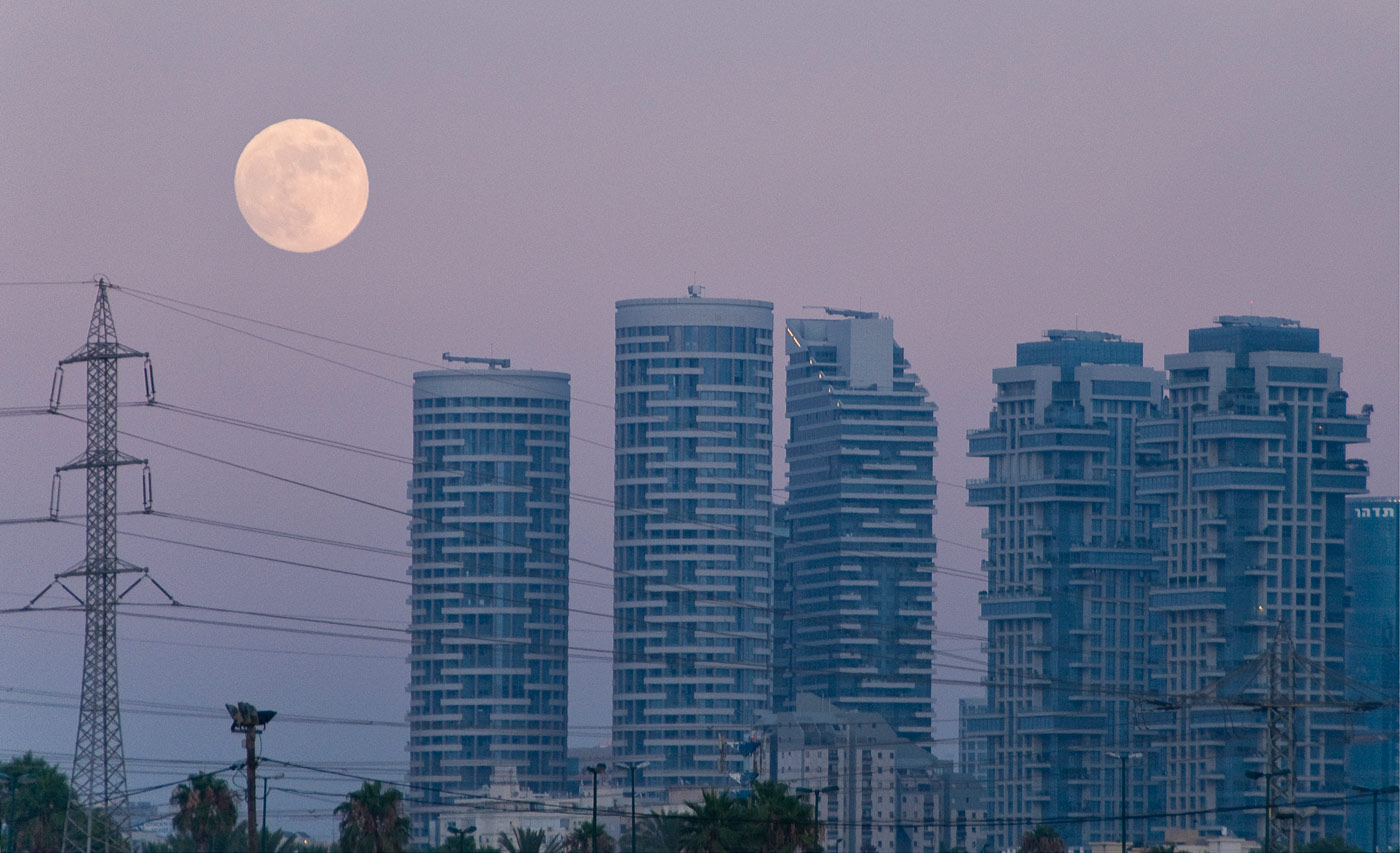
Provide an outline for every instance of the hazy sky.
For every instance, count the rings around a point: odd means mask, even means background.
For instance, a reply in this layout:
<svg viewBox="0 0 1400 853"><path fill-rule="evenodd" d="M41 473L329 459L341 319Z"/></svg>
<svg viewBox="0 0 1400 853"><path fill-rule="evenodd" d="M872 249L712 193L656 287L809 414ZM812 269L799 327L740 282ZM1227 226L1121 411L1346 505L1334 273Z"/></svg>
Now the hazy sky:
<svg viewBox="0 0 1400 853"><path fill-rule="evenodd" d="M1075 323L1142 341L1150 364L1186 347L1186 332L1226 313L1278 314L1321 328L1323 349L1344 358L1353 407L1372 402L1372 492L1395 494L1397 485L1397 5L1391 2L1269 3L584 4L4 4L0 43L0 281L67 281L104 274L117 284L431 362L444 352L511 357L517 365L574 374L574 491L610 500L613 306L618 298L682 295L695 282L710 295L770 299L780 320L821 304L884 312L940 409L940 562L977 571L985 513L964 507L963 480L985 474L985 463L966 459L965 430L986 424L992 367L1012 363L1015 343ZM133 790L239 760L224 716L152 716L147 702L214 710L239 699L283 712L264 737L266 756L393 776L405 765L406 644L367 640L368 628L322 626L341 638L130 617L121 622L127 760ZM395 553L340 549L163 518L122 518L123 531L378 575L400 583L371 581L128 537L120 547L184 603L399 627L407 620L404 517L128 438L122 449L152 459L157 510L368 545ZM404 455L410 451L409 378L416 365L222 317L218 320L378 374L359 373L162 308L127 292L112 297L121 340L153 354L160 401ZM241 220L231 185L241 147L266 125L295 116L331 123L357 144L370 171L369 208L358 231L330 251L302 256L268 247ZM50 613L0 616L0 757L30 748L69 765L81 665L81 617ZM124 430L390 507L405 507L408 466L159 410L126 408ZM44 406L54 364L83 343L92 288L0 286L0 407ZM53 470L82 451L82 424L50 416L0 417L0 518L44 516ZM82 529L61 525L0 526L0 607L18 606L82 556ZM575 664L570 719L576 744L607 736L609 619L578 613L572 623ZM329 809L354 781L291 773L277 785L336 797L273 793L273 822L320 827L294 812ZM573 506L574 556L611 563L611 509L585 501ZM977 635L976 582L950 575L939 580L940 630ZM575 566L574 607L603 615L611 610L606 572ZM936 713L950 722L978 674L947 667ZM244 615L141 609L137 613L244 623ZM67 476L63 511L82 512L82 477ZM976 658L976 639L942 638L943 650ZM123 508L140 509L138 478L123 478ZM140 372L127 364L123 399L140 400ZM82 399L81 371L69 371L65 401ZM376 721L372 727L298 720L296 716Z"/></svg>

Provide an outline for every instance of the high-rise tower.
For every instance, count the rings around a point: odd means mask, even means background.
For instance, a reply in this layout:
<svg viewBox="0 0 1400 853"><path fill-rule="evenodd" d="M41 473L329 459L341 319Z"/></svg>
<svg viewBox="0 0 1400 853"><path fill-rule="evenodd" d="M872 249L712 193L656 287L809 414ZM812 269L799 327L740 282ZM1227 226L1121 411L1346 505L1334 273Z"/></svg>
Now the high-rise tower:
<svg viewBox="0 0 1400 853"><path fill-rule="evenodd" d="M562 793L566 784L570 385L568 374L527 370L467 369L425 371L414 374L413 403L414 468L410 489L413 518L411 525L410 779L426 802L414 808L415 838L436 842L441 832L434 819L455 792L471 792L488 784L496 768L512 769L521 784L543 793Z"/></svg>
<svg viewBox="0 0 1400 853"><path fill-rule="evenodd" d="M644 777L646 787L723 786L743 762L735 747L770 702L772 582L771 491L773 306L765 301L701 298L695 288L691 297L623 300L616 304L614 751L619 761L651 761Z"/></svg>
<svg viewBox="0 0 1400 853"><path fill-rule="evenodd" d="M1263 838L1263 817L1230 807L1264 801L1266 785L1275 803L1316 805L1317 813L1290 821L1300 838L1343 834L1344 772L1349 712L1340 675L1344 668L1346 497L1366 490L1367 464L1345 457L1349 444L1366 441L1369 416L1347 414L1347 396L1340 386L1342 359L1320 352L1318 330L1281 318L1224 316L1213 327L1190 330L1189 352L1166 356L1170 394L1165 418L1140 424L1138 436L1146 467L1139 471L1139 494L1158 502L1162 570L1150 598L1161 668L1153 689L1176 700L1171 711L1154 716L1167 827L1189 827L1201 810L1239 836ZM1245 703L1268 713L1239 710Z"/></svg>
<svg viewBox="0 0 1400 853"><path fill-rule="evenodd" d="M1346 540L1346 566L1349 601L1346 623L1346 673L1353 687L1349 694L1359 701L1388 696L1391 702L1366 712L1354 725L1347 755L1346 779L1362 797L1352 799L1347 806L1347 842L1362 849L1395 849L1400 838L1400 825L1395 788L1400 782L1400 766L1397 762L1397 736L1400 732L1400 711L1393 702L1400 693L1400 566L1400 497L1351 497L1347 503Z"/></svg>
<svg viewBox="0 0 1400 853"><path fill-rule="evenodd" d="M1057 827L1072 846L1119 837L1120 791L1126 790L1129 814L1147 814L1150 796L1147 781L1154 759L1135 720L1133 702L1147 687L1147 594L1155 569L1147 509L1134 498L1135 424L1156 412L1162 397L1163 374L1142 365L1142 345L1101 331L1050 330L1046 340L1018 344L1016 366L993 370L997 393L988 428L969 432L969 454L988 458L989 477L968 482L970 505L987 507L987 590L981 596L981 614L988 628L987 707L969 711L964 730L987 740L984 769L994 845L1015 846L1022 832L1052 817L1068 820ZM1143 839L1146 827L1139 821L1128 827L1132 838Z"/></svg>
<svg viewBox="0 0 1400 853"><path fill-rule="evenodd" d="M785 600L775 614L775 631L793 668L790 678L780 679L786 694L776 698L783 710L790 710L798 692L812 693L845 710L879 714L899 736L921 743L930 741L932 722L933 571L936 545L931 526L937 487L932 468L937 436L936 410L893 336L893 321L872 313L829 310L831 319L788 319L786 329L789 496L784 509L787 535L777 570Z"/></svg>

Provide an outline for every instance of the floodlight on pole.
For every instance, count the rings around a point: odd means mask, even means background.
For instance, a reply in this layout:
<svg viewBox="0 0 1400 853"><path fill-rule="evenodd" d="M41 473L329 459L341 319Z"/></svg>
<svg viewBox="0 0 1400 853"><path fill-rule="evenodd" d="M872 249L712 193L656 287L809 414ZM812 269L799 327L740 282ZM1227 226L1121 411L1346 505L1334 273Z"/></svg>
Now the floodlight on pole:
<svg viewBox="0 0 1400 853"><path fill-rule="evenodd" d="M617 765L628 771L630 783L631 817L630 823L631 833L631 853L636 853L636 772L649 766L651 762L644 760L643 761L623 762Z"/></svg>
<svg viewBox="0 0 1400 853"><path fill-rule="evenodd" d="M794 790L800 794L810 793L814 795L814 817L820 827L824 828L825 822L822 817L820 809L821 798L823 794L834 794L840 789L834 783L820 788L798 787Z"/></svg>
<svg viewBox="0 0 1400 853"><path fill-rule="evenodd" d="M248 850L257 853L260 846L258 837L256 771L256 737L277 713L276 711L260 710L245 701L235 704L226 704L226 708L232 720L230 731L237 733L243 733L246 756L248 828Z"/></svg>
<svg viewBox="0 0 1400 853"><path fill-rule="evenodd" d="M1127 853L1127 804L1126 787L1127 761L1132 760L1140 760L1143 756L1141 752L1128 753L1110 751L1104 753L1107 757L1120 761L1120 837L1121 853Z"/></svg>
<svg viewBox="0 0 1400 853"><path fill-rule="evenodd" d="M586 768L592 775L592 816L590 838L591 836L591 853L597 853L598 822L597 817L597 799L598 775L606 770L607 765L601 762Z"/></svg>

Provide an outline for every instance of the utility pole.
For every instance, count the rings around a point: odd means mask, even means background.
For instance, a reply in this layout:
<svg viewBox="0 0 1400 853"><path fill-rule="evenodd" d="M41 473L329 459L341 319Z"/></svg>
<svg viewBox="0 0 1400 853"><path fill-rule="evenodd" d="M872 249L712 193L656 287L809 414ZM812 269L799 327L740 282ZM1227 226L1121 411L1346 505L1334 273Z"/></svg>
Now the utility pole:
<svg viewBox="0 0 1400 853"><path fill-rule="evenodd" d="M241 702L236 705L226 704L226 708L233 721L230 730L236 733L243 733L246 752L248 850L252 853L258 853L260 846L258 837L256 771L257 762L256 749L256 738L263 730L268 722L276 715L276 711L259 710L247 702Z"/></svg>
<svg viewBox="0 0 1400 853"><path fill-rule="evenodd" d="M1120 825L1121 853L1127 853L1127 796L1126 792L1127 762L1131 760L1137 760L1143 757L1143 753L1106 752L1105 756L1120 761Z"/></svg>
<svg viewBox="0 0 1400 853"><path fill-rule="evenodd" d="M814 817L819 827L818 838L818 842L824 833L825 822L821 815L820 806L822 794L835 794L839 789L837 785L832 784L820 788L798 787L794 790L799 794L810 793L814 795Z"/></svg>
<svg viewBox="0 0 1400 853"><path fill-rule="evenodd" d="M1378 838L1378 803L1380 794L1392 794L1400 792L1400 786L1390 785L1392 786L1377 787L1353 786L1353 790L1362 793L1370 793L1372 804L1371 834L1372 846L1372 853L1379 853Z"/></svg>
<svg viewBox="0 0 1400 853"><path fill-rule="evenodd" d="M128 464L147 465L146 461L121 453L117 448L118 360L137 357L145 359L147 403L154 402L154 382L149 355L118 343L108 297L109 281L100 277L86 344L59 363L52 386L49 411L58 412L64 365L86 363L87 382L86 452L56 470L50 509L51 517L58 517L59 478L63 471L81 469L86 472L86 547L84 561L59 575L27 605L31 607L56 584L81 604L85 615L84 656L79 718L71 783L76 796L70 800L65 819L62 845L65 853L123 853L129 849L126 777L119 702L116 630L116 606L119 599L117 575L137 572L137 583L148 576L146 570L117 559L117 468ZM82 577L85 593L79 597L64 581ZM150 508L149 467L143 478L146 510Z"/></svg>

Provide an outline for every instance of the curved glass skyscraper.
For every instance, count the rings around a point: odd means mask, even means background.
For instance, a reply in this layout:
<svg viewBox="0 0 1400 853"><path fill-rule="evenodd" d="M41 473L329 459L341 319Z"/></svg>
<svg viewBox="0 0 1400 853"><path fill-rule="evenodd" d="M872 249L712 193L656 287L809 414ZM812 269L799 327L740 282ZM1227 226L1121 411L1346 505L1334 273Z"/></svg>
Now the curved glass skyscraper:
<svg viewBox="0 0 1400 853"><path fill-rule="evenodd" d="M767 302L693 297L620 300L616 313L614 750L618 760L651 762L639 784L647 788L723 785L743 763L736 747L770 701L772 579L771 501L772 389L772 304Z"/></svg>
<svg viewBox="0 0 1400 853"><path fill-rule="evenodd" d="M495 768L513 768L521 783L537 791L562 793L566 784L570 386L568 374L525 370L429 370L414 375L412 511L411 534L410 781L415 787L414 829L417 840L438 841L437 802L451 802L457 792L471 792L488 784Z"/></svg>

